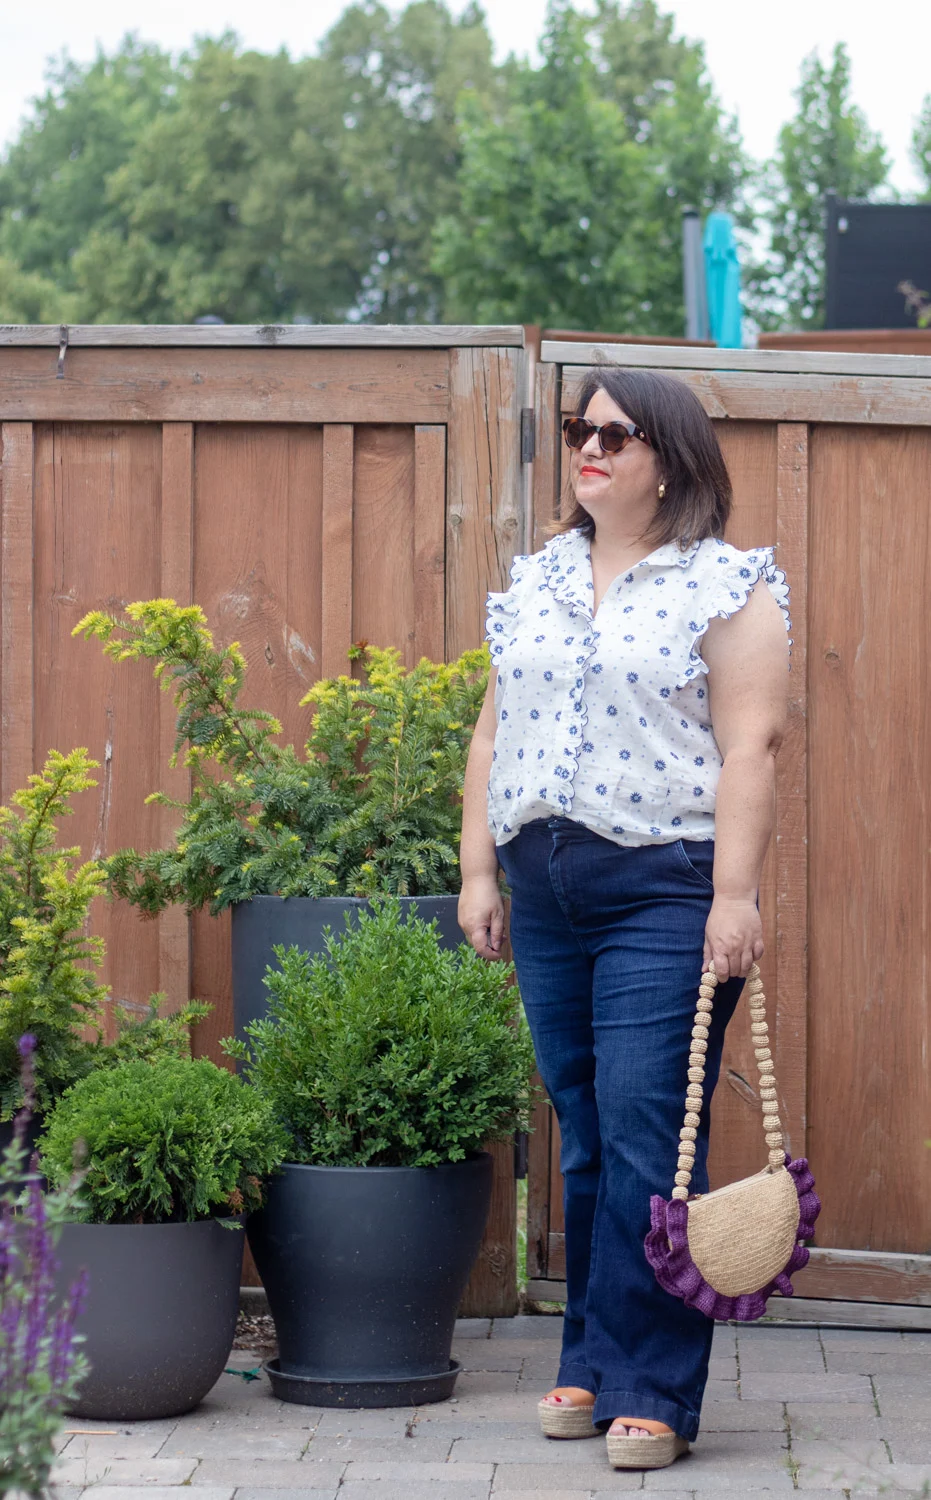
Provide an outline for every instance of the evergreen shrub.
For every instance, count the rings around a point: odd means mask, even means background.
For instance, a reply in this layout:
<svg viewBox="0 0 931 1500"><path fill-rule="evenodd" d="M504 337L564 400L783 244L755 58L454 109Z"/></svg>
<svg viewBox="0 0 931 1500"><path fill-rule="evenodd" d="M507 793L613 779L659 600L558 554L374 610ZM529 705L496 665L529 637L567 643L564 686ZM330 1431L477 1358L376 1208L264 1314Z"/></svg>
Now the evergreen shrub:
<svg viewBox="0 0 931 1500"><path fill-rule="evenodd" d="M363 676L321 680L299 701L315 710L303 750L275 742L283 726L269 713L239 706L246 664L238 643L216 649L201 608L158 599L129 605L122 620L100 611L86 615L74 630L103 641L105 652L115 660L150 658L163 688L174 691L178 725L171 765L181 757L192 774L193 794L183 803L156 792L147 800L178 808L182 815L173 847L149 852L119 850L106 862L111 892L153 915L172 903L217 914L231 904L262 893L289 896L433 895L458 892L462 788L468 748L487 684L488 656L484 646L447 665L424 660L405 670L398 651L357 644L348 653Z"/></svg>
<svg viewBox="0 0 931 1500"><path fill-rule="evenodd" d="M168 1018L158 1015L161 994L151 997L149 1014L139 1022L114 1006L118 1039L109 1045L103 1040L110 991L98 982L97 971L104 957L104 939L86 934L91 903L106 885L106 866L99 860L81 861L79 847L58 847L59 820L73 813L72 797L97 784L89 773L98 764L80 747L66 755L52 749L41 772L30 776L26 787L13 794L10 807L0 807L0 1121L10 1120L22 1101L20 1037L34 1037L34 1109L41 1117L67 1087L96 1067L114 1066L133 1057L152 1058L161 1054L190 1055L189 1025L209 1012L209 1007L194 1001Z"/></svg>
<svg viewBox="0 0 931 1500"><path fill-rule="evenodd" d="M262 1180L281 1163L287 1138L274 1119L270 1104L233 1074L205 1059L189 1060L163 1056L152 1062L138 1060L88 1075L65 1093L54 1109L38 1144L42 1168L54 1187L70 1178L77 1154L83 1177L79 1198L80 1216L85 1222L133 1224L183 1222L250 1211L261 1204Z"/></svg>
<svg viewBox="0 0 931 1500"><path fill-rule="evenodd" d="M436 922L426 923L409 910L403 922L397 898L377 898L371 912L361 911L338 936L328 929L324 953L315 956L279 945L274 951L280 967L266 971L269 1016L248 1026L246 1043L225 1042L226 1050L244 1061L246 1076L289 1130L289 1161L319 1165L425 1167L462 1160L490 1140L527 1128L532 1099L533 1050L512 979L513 965L487 964L464 942L455 951L439 947Z"/></svg>

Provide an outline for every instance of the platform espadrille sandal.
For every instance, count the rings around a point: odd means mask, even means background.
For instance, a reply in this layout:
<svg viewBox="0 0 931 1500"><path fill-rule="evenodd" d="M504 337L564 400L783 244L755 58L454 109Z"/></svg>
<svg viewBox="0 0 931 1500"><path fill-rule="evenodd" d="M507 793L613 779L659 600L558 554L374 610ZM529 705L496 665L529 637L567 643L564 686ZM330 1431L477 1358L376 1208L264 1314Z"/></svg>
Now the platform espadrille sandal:
<svg viewBox="0 0 931 1500"><path fill-rule="evenodd" d="M613 1435L609 1433L606 1438L608 1459L614 1469L659 1469L670 1465L689 1450L689 1442L671 1432L645 1436Z"/></svg>
<svg viewBox="0 0 931 1500"><path fill-rule="evenodd" d="M592 1417L594 1403L574 1405L569 1399L564 1405L554 1406L542 1400L537 1404L543 1436L560 1439L579 1439L599 1435L599 1429L594 1425Z"/></svg>

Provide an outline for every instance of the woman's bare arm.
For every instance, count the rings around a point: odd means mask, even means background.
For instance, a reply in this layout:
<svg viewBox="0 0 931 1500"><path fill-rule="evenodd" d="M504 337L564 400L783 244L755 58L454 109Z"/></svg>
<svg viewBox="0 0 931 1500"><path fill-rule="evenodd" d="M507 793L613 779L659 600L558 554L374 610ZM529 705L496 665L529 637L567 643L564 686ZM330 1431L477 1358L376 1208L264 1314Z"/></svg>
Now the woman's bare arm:
<svg viewBox="0 0 931 1500"><path fill-rule="evenodd" d="M761 920L756 905L763 861L771 836L774 816L775 758L783 738L787 711L789 650L783 615L766 586L758 584L744 607L729 618L712 620L703 642L702 654L709 667L710 706L714 735L724 760L716 795L714 899L706 928L705 963L713 963L720 980L745 974L764 952Z"/></svg>
<svg viewBox="0 0 931 1500"><path fill-rule="evenodd" d="M479 955L487 959L500 959L504 927L504 907L498 883L498 865L494 839L487 822L487 791L492 762L496 725L494 697L497 674L492 668L484 702L472 737L464 780L462 833L460 852L462 884L458 907L458 921L467 939Z"/></svg>

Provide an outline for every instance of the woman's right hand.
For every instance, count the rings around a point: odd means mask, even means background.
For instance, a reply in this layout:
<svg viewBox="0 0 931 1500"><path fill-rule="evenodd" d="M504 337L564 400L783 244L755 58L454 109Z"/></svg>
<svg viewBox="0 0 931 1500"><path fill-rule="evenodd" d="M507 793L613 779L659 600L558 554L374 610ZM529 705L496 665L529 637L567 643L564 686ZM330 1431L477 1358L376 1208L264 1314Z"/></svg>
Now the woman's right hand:
<svg viewBox="0 0 931 1500"><path fill-rule="evenodd" d="M504 929L504 905L496 876L473 876L463 880L459 899L457 915L459 924L467 940L480 956L488 960L501 960Z"/></svg>

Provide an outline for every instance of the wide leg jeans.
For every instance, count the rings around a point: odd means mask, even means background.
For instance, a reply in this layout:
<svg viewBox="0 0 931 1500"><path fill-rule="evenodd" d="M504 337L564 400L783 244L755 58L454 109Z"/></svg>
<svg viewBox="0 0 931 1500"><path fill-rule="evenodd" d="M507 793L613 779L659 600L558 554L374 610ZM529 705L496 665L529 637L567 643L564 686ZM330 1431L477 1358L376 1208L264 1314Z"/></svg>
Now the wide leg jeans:
<svg viewBox="0 0 931 1500"><path fill-rule="evenodd" d="M511 890L510 935L520 989L536 1050L539 1070L559 1120L564 1191L567 1301L558 1385L582 1387L595 1393L594 1421L603 1424L619 1416L656 1419L689 1440L697 1434L713 1331L713 1322L658 1287L644 1252L652 1194L671 1197L686 1090L689 1046L702 964L704 929L712 899L713 841L623 848L564 817L532 822L496 851ZM718 1077L725 1028L744 983L739 979L718 987L707 1051L705 1097L691 1191L707 1192L708 1102Z"/></svg>

